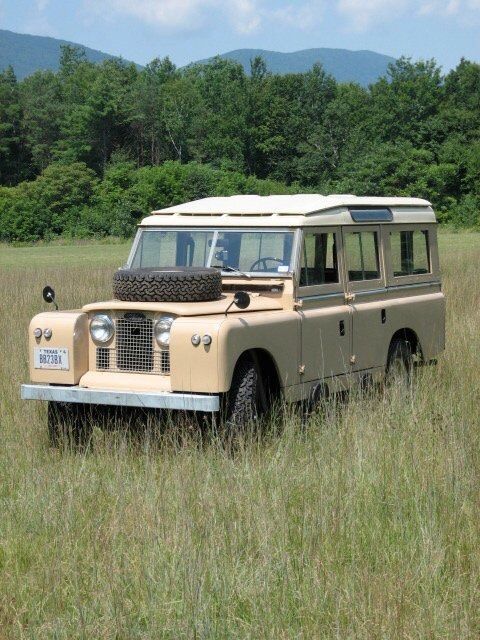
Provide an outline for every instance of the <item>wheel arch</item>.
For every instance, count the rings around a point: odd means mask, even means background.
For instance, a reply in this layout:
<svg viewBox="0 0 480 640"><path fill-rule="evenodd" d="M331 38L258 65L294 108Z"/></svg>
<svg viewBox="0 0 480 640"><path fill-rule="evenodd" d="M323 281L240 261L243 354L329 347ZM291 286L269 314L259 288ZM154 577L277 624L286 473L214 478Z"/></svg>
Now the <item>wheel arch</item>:
<svg viewBox="0 0 480 640"><path fill-rule="evenodd" d="M388 353L387 359L390 356L392 345L397 341L403 340L409 343L412 349L412 353L419 355L420 359L423 359L423 355L422 346L419 338L416 332L412 329L408 327L403 328L399 329L393 334L389 344Z"/></svg>
<svg viewBox="0 0 480 640"><path fill-rule="evenodd" d="M262 380L266 383L267 390L272 396L276 397L280 395L282 390L281 379L277 363L274 357L268 350L258 347L245 349L238 357L233 368L232 374L229 385L230 389L235 370L242 359L247 358L251 358L257 366L262 376Z"/></svg>

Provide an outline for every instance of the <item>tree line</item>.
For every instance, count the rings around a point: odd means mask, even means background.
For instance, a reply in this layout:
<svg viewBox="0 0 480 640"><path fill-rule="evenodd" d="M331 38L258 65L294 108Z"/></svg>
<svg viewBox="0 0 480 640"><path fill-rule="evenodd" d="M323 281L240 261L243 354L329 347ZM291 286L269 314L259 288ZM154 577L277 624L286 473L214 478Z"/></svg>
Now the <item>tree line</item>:
<svg viewBox="0 0 480 640"><path fill-rule="evenodd" d="M151 209L210 195L290 193L302 192L353 193L360 195L403 195L425 197L433 202L442 221L465 226L480 226L480 65L464 59L445 76L434 60L413 62L403 57L389 67L387 75L366 88L354 83L339 84L318 65L305 74L271 75L260 57L251 61L251 75L246 75L241 65L218 58L207 64L177 69L168 58L151 62L143 70L119 60L107 60L98 66L87 61L81 49L63 47L59 72L39 71L18 83L11 67L0 74L0 241L28 241L63 236L130 235L136 222Z"/></svg>

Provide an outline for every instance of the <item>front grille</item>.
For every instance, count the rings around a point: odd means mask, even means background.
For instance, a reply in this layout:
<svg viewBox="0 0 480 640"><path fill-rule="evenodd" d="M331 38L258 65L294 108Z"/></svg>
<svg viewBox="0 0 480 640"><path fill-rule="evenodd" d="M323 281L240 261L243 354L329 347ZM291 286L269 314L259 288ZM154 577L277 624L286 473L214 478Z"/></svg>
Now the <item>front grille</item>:
<svg viewBox="0 0 480 640"><path fill-rule="evenodd" d="M116 326L116 364L119 369L125 371L151 372L153 367L153 352L154 347L153 342L153 324L151 319L142 314L129 313L117 319Z"/></svg>
<svg viewBox="0 0 480 640"><path fill-rule="evenodd" d="M96 370L101 371L139 373L144 373L166 375L170 375L170 353L167 351L153 351L152 367L148 370L144 369L134 368L132 361L131 366L126 365L125 360L121 360L121 365L119 365L117 351L115 348L98 347L96 350Z"/></svg>
<svg viewBox="0 0 480 640"><path fill-rule="evenodd" d="M126 313L123 317L115 319L115 347L96 347L96 369L100 371L142 373L170 375L170 355L169 351L160 350L157 346L154 337L152 319L140 313Z"/></svg>

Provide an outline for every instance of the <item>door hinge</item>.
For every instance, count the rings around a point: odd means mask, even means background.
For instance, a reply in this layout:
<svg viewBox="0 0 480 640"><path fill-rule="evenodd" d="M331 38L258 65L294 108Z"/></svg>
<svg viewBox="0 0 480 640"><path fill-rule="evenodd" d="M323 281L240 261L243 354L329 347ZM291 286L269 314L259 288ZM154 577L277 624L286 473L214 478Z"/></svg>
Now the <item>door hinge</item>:
<svg viewBox="0 0 480 640"><path fill-rule="evenodd" d="M345 296L345 302L348 304L353 303L355 300L355 294L353 293L346 293Z"/></svg>
<svg viewBox="0 0 480 640"><path fill-rule="evenodd" d="M305 372L305 364L300 364L302 365L299 365L298 371L300 375L304 374Z"/></svg>
<svg viewBox="0 0 480 640"><path fill-rule="evenodd" d="M296 300L294 303L294 307L295 309L302 308L303 306L303 300Z"/></svg>
<svg viewBox="0 0 480 640"><path fill-rule="evenodd" d="M350 364L353 365L356 363L356 355L352 355L350 358Z"/></svg>

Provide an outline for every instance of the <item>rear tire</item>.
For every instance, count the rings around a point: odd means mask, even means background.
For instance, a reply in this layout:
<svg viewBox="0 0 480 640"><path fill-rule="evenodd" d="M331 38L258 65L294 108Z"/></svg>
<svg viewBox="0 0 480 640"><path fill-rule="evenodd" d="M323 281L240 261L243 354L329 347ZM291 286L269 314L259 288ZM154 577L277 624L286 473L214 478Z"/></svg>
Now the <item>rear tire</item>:
<svg viewBox="0 0 480 640"><path fill-rule="evenodd" d="M395 339L390 346L386 371L386 380L388 385L399 381L410 382L412 377L414 362L414 353L410 341L403 339Z"/></svg>
<svg viewBox="0 0 480 640"><path fill-rule="evenodd" d="M88 441L89 433L89 424L84 405L72 403L56 402L48 402L47 415L49 442L52 447L58 448L64 445L72 447L77 447L83 445Z"/></svg>

